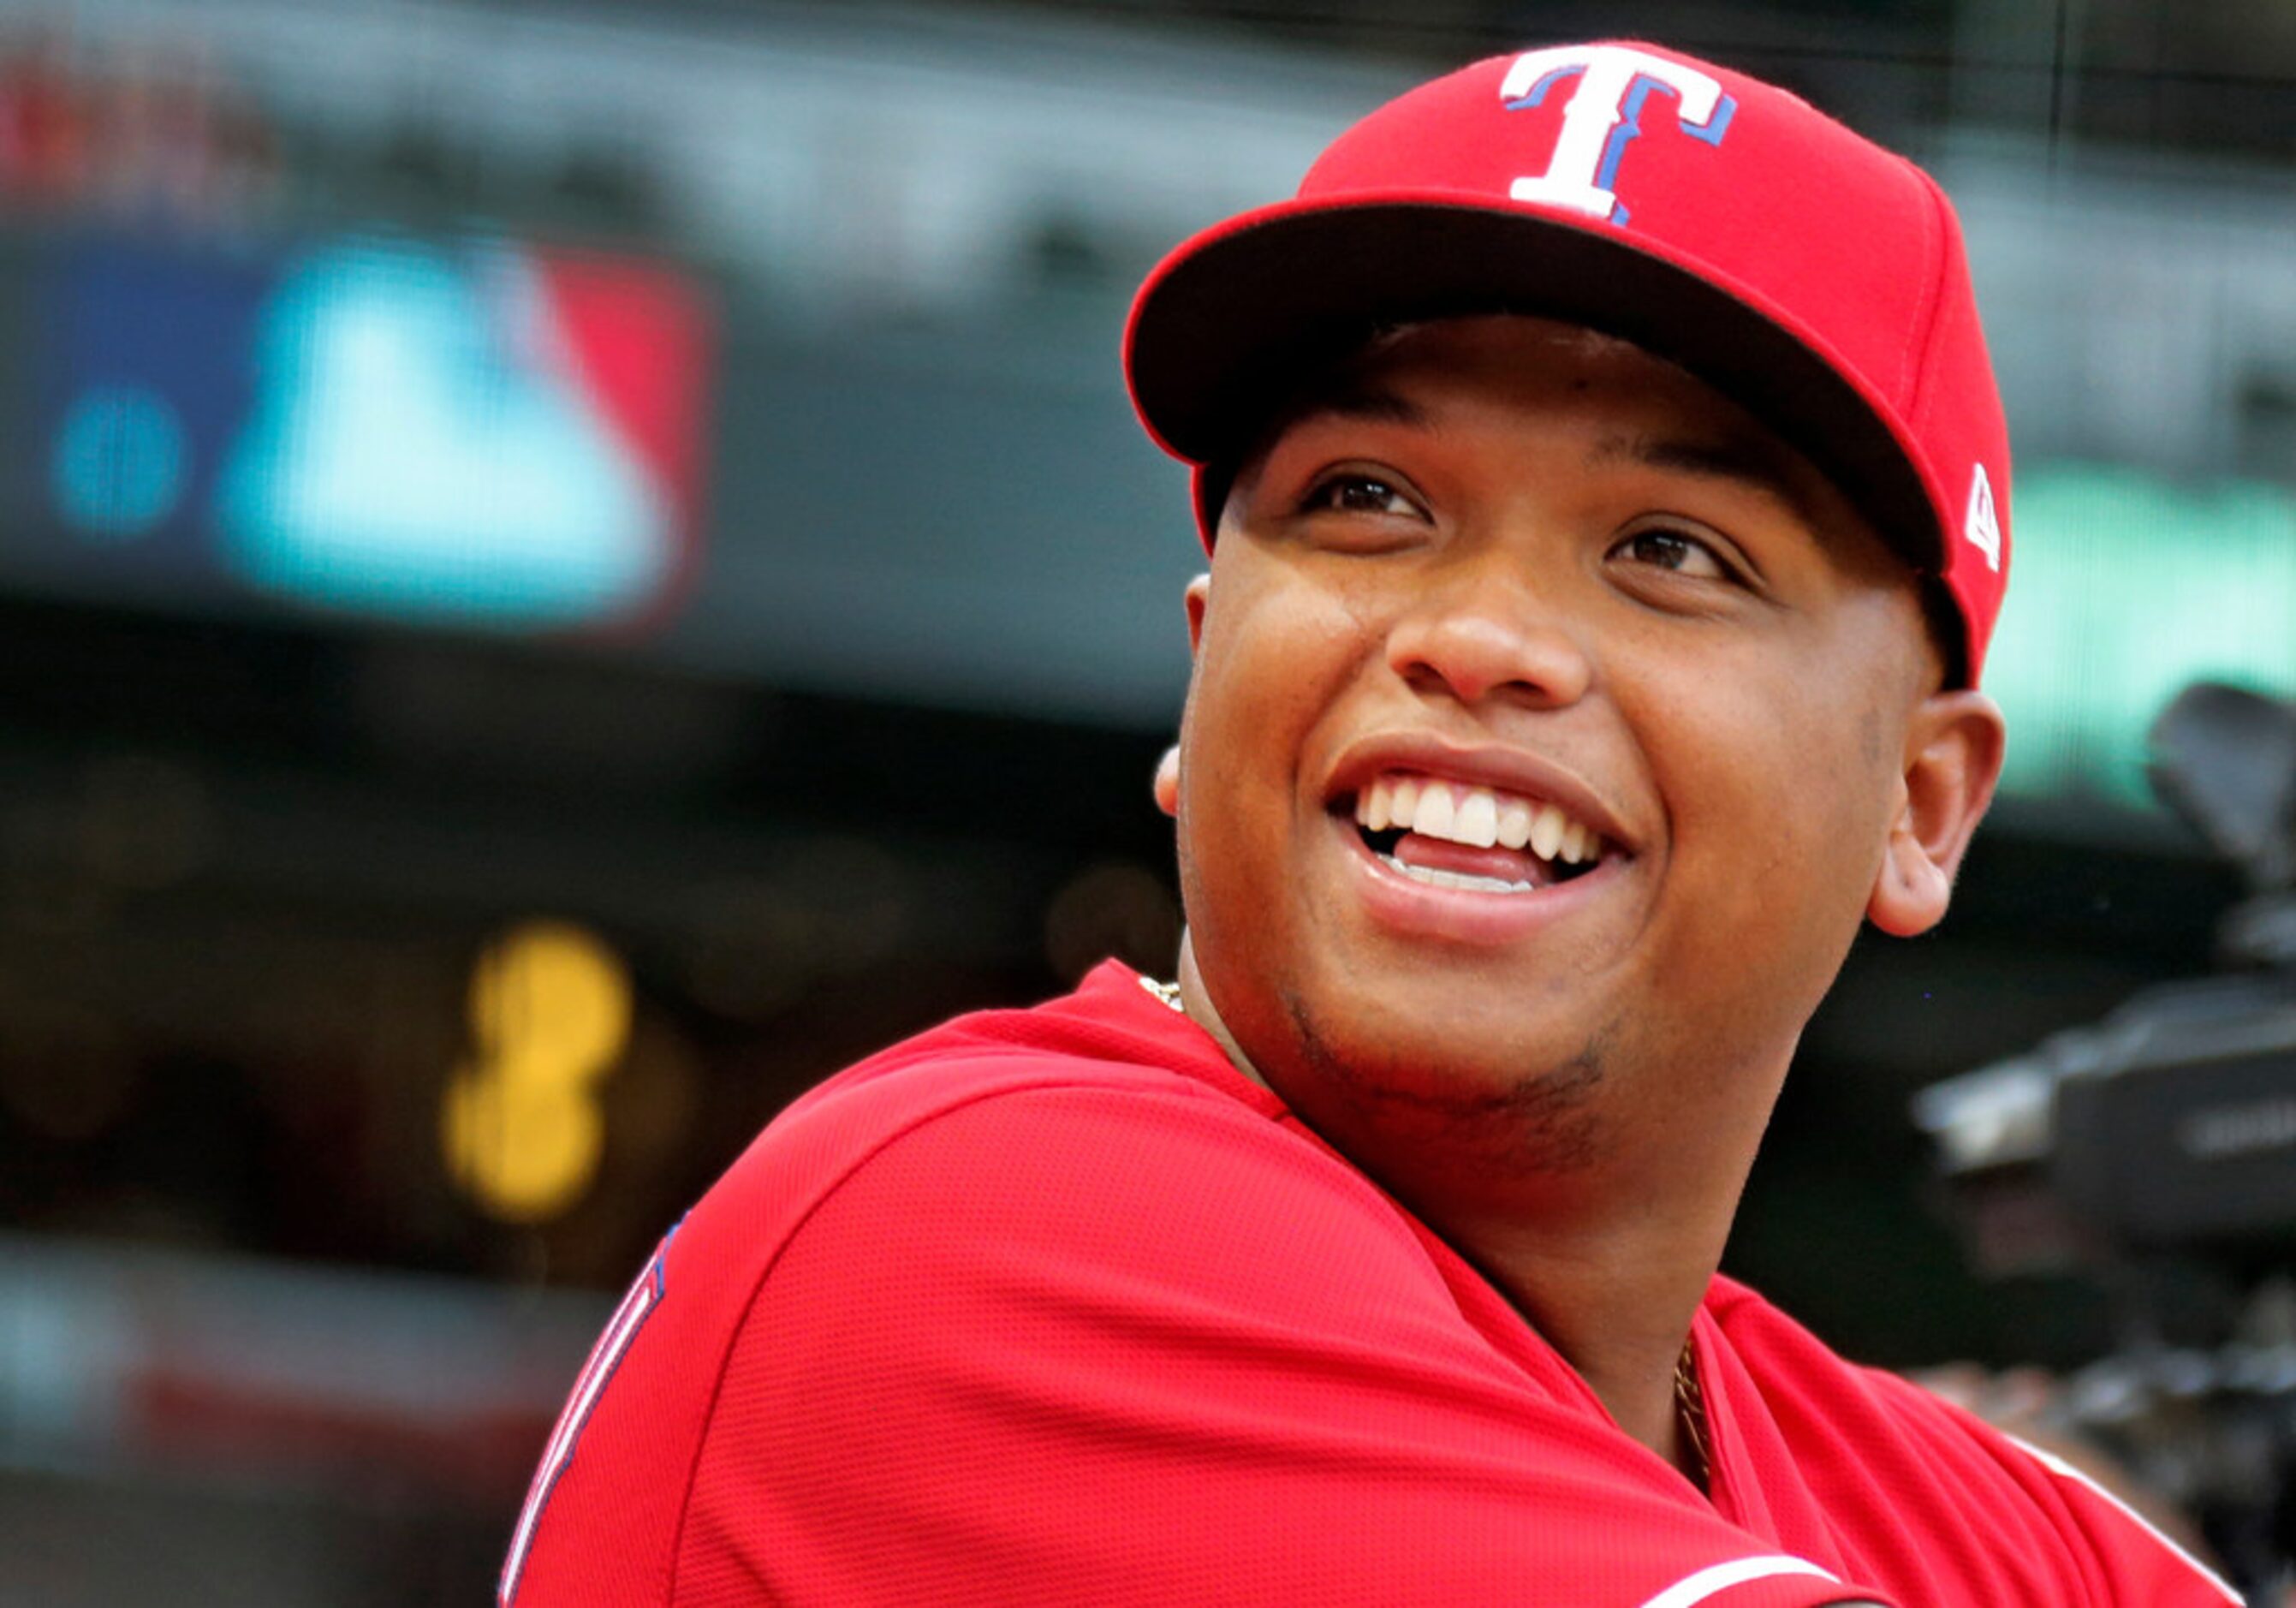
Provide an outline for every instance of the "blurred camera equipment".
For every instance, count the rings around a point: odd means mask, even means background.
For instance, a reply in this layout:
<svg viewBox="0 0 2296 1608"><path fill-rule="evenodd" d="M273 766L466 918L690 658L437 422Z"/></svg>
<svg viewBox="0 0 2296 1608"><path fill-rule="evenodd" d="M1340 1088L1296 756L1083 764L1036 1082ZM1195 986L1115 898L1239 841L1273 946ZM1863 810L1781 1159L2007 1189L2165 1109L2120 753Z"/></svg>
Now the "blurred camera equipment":
<svg viewBox="0 0 2296 1608"><path fill-rule="evenodd" d="M2157 795L2241 873L2248 892L2218 925L2217 975L2141 990L2097 1022L2054 1033L2029 1052L1926 1087L1914 1101L1915 1120L1931 1136L1950 1206L1980 1274L1993 1278L2078 1270L2096 1279L2113 1304L2115 1350L2071 1376L2054 1407L2057 1429L2099 1442L2146 1486L2192 1515L2239 1585L2259 1601L2296 1578L2296 704L2226 685L2201 682L2181 692L2150 728L2151 782Z"/></svg>

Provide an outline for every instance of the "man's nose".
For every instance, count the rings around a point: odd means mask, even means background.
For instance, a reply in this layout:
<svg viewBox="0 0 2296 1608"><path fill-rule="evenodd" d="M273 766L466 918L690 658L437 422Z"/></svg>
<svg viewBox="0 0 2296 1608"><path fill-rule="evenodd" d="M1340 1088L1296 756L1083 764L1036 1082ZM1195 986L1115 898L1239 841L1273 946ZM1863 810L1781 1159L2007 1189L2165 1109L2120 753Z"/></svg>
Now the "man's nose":
<svg viewBox="0 0 2296 1608"><path fill-rule="evenodd" d="M1501 698L1539 708L1568 705L1586 694L1592 677L1592 664L1572 621L1552 596L1543 594L1518 574L1496 572L1500 566L1481 566L1438 582L1396 622L1389 636L1389 663L1396 673L1422 692L1445 692L1467 706Z"/></svg>

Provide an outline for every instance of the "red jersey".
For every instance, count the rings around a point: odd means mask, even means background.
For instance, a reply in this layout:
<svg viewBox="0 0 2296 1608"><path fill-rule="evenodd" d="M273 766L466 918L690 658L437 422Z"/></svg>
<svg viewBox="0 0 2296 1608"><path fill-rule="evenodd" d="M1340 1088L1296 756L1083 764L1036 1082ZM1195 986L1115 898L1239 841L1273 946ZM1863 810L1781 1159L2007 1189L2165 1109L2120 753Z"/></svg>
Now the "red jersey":
<svg viewBox="0 0 2296 1608"><path fill-rule="evenodd" d="M813 1089L775 1121L672 1235L614 1315L545 1454L502 1577L505 1608L784 1604L1563 1604L1596 1608L1787 1608L1869 1599L1903 1608L2220 1608L2238 1596L2081 1477L1893 1376L1849 1365L1742 1285L1716 1278L1691 1335L1710 1424L1710 1497L1617 1427L1580 1377L1466 1262L1226 1061L1210 1038L1112 963L1046 1007L965 1016L873 1057Z"/></svg>

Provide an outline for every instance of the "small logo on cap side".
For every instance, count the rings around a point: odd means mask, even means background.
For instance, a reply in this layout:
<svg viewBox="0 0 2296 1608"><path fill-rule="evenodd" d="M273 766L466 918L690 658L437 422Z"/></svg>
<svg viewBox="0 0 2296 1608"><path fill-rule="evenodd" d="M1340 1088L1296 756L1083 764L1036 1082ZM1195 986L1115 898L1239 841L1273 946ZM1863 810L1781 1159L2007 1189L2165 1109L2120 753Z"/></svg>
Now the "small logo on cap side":
<svg viewBox="0 0 2296 1608"><path fill-rule="evenodd" d="M1540 105L1550 86L1575 73L1580 81L1563 113L1562 125L1545 175L1516 178L1510 188L1511 199L1568 209L1624 226L1630 217L1613 187L1626 146L1642 132L1639 119L1643 104L1652 89L1665 89L1677 99L1677 121L1681 132L1709 144L1719 145L1737 107L1713 77L1679 62L1618 45L1581 45L1529 51L1513 61L1500 87L1501 99L1509 111Z"/></svg>
<svg viewBox="0 0 2296 1608"><path fill-rule="evenodd" d="M1997 572L2001 569L2001 535L1994 497L1983 464L1975 464L1964 521L1964 537L1983 554L1990 568Z"/></svg>

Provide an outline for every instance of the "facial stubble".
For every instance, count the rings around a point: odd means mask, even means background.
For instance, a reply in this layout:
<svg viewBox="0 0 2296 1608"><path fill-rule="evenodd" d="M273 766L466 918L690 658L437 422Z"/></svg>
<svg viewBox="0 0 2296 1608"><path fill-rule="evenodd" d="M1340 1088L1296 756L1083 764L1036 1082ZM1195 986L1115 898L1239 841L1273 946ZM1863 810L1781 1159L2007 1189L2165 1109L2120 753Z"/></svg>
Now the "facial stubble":
<svg viewBox="0 0 2296 1608"><path fill-rule="evenodd" d="M1478 1087L1463 1077L1450 1080L1441 1068L1391 1053L1342 1052L1318 1026L1311 1004L1296 989L1279 989L1300 1060L1321 1086L1352 1108L1354 1116L1384 1131L1410 1136L1431 1153L1477 1163L1496 1178L1554 1177L1586 1170L1600 1163L1611 1148L1595 1103L1618 1035L1616 1022L1592 1031L1576 1054L1560 1063L1508 1076L1496 1087Z"/></svg>

